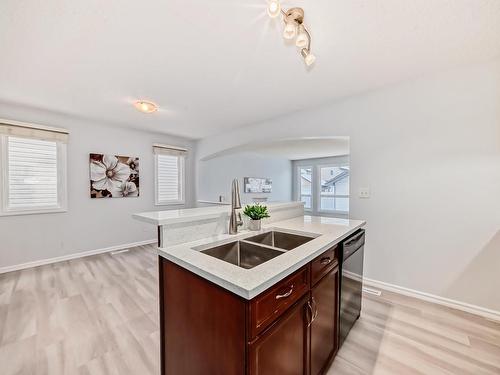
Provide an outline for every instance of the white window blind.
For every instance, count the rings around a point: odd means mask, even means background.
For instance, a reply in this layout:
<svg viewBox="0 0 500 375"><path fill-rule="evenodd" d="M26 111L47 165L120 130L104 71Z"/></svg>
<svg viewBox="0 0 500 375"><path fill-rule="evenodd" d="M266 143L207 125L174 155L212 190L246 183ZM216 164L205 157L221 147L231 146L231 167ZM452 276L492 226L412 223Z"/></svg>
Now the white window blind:
<svg viewBox="0 0 500 375"><path fill-rule="evenodd" d="M154 150L156 161L156 205L171 204L180 204L184 203L184 161L187 153L186 150L177 148L171 148L167 146L154 145Z"/></svg>
<svg viewBox="0 0 500 375"><path fill-rule="evenodd" d="M55 142L24 138L8 137L7 142L7 164L8 174L7 207L10 210L33 208L54 208L58 206L58 166L57 143Z"/></svg>
<svg viewBox="0 0 500 375"><path fill-rule="evenodd" d="M67 206L66 175L66 153L68 138L68 131L63 129L0 119L0 216L9 215L29 214L65 211Z"/></svg>

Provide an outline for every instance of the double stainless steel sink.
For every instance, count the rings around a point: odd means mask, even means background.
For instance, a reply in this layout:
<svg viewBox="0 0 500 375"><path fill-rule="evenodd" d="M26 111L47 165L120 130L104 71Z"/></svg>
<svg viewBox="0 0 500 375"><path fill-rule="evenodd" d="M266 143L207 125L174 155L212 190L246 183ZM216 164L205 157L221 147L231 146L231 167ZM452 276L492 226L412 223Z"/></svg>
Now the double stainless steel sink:
<svg viewBox="0 0 500 375"><path fill-rule="evenodd" d="M260 244L266 245L284 250L291 250L308 242L315 238L313 237L277 231L268 231L260 234L246 239L246 241L252 242Z"/></svg>
<svg viewBox="0 0 500 375"><path fill-rule="evenodd" d="M227 262L246 269L252 268L306 243L314 239L314 236L293 234L274 230L243 239L211 247L200 251L205 254Z"/></svg>

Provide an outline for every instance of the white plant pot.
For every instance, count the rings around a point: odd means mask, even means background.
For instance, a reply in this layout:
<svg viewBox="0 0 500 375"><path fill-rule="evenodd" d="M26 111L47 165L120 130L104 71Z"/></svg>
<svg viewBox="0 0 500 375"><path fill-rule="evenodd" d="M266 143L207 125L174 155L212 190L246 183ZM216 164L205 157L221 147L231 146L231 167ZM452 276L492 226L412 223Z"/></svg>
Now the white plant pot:
<svg viewBox="0 0 500 375"><path fill-rule="evenodd" d="M249 221L248 228L249 230L254 231L260 231L261 229L261 220L254 220L250 219Z"/></svg>

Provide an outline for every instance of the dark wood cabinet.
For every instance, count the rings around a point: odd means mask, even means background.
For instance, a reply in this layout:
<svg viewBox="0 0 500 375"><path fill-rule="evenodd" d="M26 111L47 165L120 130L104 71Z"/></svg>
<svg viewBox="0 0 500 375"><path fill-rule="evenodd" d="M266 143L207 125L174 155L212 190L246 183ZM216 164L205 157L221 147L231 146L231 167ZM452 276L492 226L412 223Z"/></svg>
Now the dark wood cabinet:
<svg viewBox="0 0 500 375"><path fill-rule="evenodd" d="M306 297L296 304L274 324L253 342L249 346L249 375L301 375L306 374L308 352L307 347L308 331L307 306L308 298Z"/></svg>
<svg viewBox="0 0 500 375"><path fill-rule="evenodd" d="M232 375L245 373L246 340L245 331L246 301L173 263L160 258L160 280L163 284L160 288L160 309L163 314L160 318L161 350L161 373L171 375Z"/></svg>
<svg viewBox="0 0 500 375"><path fill-rule="evenodd" d="M310 328L310 347L310 361L311 375L317 375L325 373L330 363L338 349L338 335L339 285L339 269L338 266L328 273L311 291L311 301L314 313L312 322Z"/></svg>
<svg viewBox="0 0 500 375"><path fill-rule="evenodd" d="M333 247L251 300L246 300L215 284L159 256L160 287L161 375L211 375L237 374L246 375L318 375L326 372L338 349L339 277L339 270L337 248Z"/></svg>

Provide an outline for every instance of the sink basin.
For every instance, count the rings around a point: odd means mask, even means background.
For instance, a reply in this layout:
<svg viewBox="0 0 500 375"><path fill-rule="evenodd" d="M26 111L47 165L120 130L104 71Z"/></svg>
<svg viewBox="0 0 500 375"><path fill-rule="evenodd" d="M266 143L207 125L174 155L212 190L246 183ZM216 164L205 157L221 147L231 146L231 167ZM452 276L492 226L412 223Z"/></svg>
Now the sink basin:
<svg viewBox="0 0 500 375"><path fill-rule="evenodd" d="M276 231L270 231L248 238L244 239L247 241L266 245L274 247L285 250L291 250L308 242L315 238L306 236L288 233Z"/></svg>
<svg viewBox="0 0 500 375"><path fill-rule="evenodd" d="M201 251L203 253L246 269L249 269L254 267L278 256L283 253L283 252L243 241L237 241L217 246Z"/></svg>
<svg viewBox="0 0 500 375"><path fill-rule="evenodd" d="M218 259L246 269L249 269L264 263L286 252L302 245L317 237L313 235L307 235L295 234L273 230L250 237L222 244L211 244L214 246L205 245L192 249L200 252Z"/></svg>

